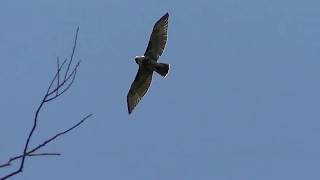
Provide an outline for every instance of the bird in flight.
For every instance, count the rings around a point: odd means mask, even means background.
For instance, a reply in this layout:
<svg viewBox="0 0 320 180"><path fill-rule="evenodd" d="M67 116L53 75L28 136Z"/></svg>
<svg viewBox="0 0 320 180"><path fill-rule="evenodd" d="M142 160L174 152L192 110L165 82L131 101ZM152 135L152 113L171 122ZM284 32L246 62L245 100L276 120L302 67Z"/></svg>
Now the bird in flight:
<svg viewBox="0 0 320 180"><path fill-rule="evenodd" d="M135 78L131 86L127 96L127 101L128 113L131 114L133 110L139 102L144 95L145 95L149 88L152 80L152 76L154 71L161 75L162 77L166 77L169 71L169 64L156 62L162 54L165 48L167 40L167 36L168 22L169 14L167 13L159 19L155 24L153 28L147 48L143 56L136 56L135 61L139 66L139 68Z"/></svg>

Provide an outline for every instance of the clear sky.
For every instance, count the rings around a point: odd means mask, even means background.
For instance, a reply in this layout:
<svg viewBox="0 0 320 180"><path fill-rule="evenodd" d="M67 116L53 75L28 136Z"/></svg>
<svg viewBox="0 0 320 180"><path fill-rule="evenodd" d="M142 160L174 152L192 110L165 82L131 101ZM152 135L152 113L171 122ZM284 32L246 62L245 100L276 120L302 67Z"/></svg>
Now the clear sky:
<svg viewBox="0 0 320 180"><path fill-rule="evenodd" d="M77 129L44 148L41 152L57 152L63 155L59 157L36 157L27 159L24 172L12 179L23 180L45 179L49 180L66 179L169 180L284 180L319 179L320 153L320 20L319 1L311 0L302 1L294 0L203 0L195 1L149 0L141 1L125 0L68 0L33 0L29 1L0 0L0 77L1 87L0 162L5 162L11 156L21 153L35 111L55 71L57 56L66 57L70 55L76 26L80 26L76 58L82 61L75 84L63 97L47 105L40 115L39 128L32 141L32 146L72 125L87 113L95 113L94 117ZM131 115L127 114L126 95L139 67L134 63L134 56L143 55L154 23L166 12L170 12L168 45L160 61L171 63L171 72L165 80L156 74L150 90ZM0 176L13 169L0 169Z"/></svg>

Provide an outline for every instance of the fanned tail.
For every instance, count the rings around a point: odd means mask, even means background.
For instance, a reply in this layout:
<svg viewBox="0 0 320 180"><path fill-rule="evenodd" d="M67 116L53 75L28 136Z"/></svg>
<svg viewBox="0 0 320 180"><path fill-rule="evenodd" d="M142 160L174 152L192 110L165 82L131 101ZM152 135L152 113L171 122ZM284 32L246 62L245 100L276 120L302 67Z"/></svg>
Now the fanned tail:
<svg viewBox="0 0 320 180"><path fill-rule="evenodd" d="M168 75L169 69L169 64L163 63L157 63L157 65L155 71L161 75L161 76L166 77L167 73Z"/></svg>

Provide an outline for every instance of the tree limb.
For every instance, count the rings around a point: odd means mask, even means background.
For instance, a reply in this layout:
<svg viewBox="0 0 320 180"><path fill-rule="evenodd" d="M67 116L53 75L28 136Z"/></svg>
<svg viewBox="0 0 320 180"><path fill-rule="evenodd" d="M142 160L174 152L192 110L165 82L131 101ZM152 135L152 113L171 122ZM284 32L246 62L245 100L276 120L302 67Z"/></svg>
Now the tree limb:
<svg viewBox="0 0 320 180"><path fill-rule="evenodd" d="M75 51L77 42L79 26L76 31L73 47L70 59L66 59L60 64L58 56L57 61L57 70L46 92L35 113L31 130L30 130L25 143L24 146L22 155L20 155L10 158L8 162L1 165L0 164L0 168L10 166L11 162L16 160L21 159L21 161L18 169L1 178L0 180L4 180L16 175L22 172L25 164L26 157L39 156L49 156L56 155L54 156L61 155L58 153L34 153L54 140L59 137L67 133L76 128L86 121L89 118L94 114L88 114L77 123L72 126L64 131L58 133L30 150L29 149L29 145L35 131L36 131L38 120L39 115L41 111L44 107L46 103L54 100L59 97L67 91L68 91L74 82L80 62L79 60L72 69L70 75L69 72L74 56ZM64 73L64 77L60 82L60 75L62 70L66 63L68 64L66 69ZM56 87L52 89L54 82L57 82Z"/></svg>
<svg viewBox="0 0 320 180"><path fill-rule="evenodd" d="M61 136L76 128L86 121L89 118L94 114L90 114L86 116L80 121L71 127L66 130L63 131L44 141L44 142L28 151L26 154L26 156L50 156L55 155L57 156L62 154L58 153L33 153L43 147L60 136ZM7 163L1 164L0 167L1 168L8 166L10 166L13 161L20 159L24 156L22 155L18 155L20 156L16 156L9 159Z"/></svg>

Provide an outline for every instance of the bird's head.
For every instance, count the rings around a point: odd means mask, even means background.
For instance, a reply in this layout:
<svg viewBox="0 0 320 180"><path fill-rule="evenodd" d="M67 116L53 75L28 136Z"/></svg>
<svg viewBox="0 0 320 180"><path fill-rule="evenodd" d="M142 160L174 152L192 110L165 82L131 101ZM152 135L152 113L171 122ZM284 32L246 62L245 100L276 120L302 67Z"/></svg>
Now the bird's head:
<svg viewBox="0 0 320 180"><path fill-rule="evenodd" d="M135 58L135 62L139 65L141 65L143 60L145 57L143 56L136 56Z"/></svg>

